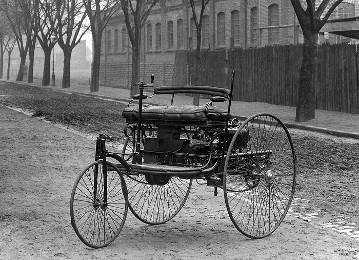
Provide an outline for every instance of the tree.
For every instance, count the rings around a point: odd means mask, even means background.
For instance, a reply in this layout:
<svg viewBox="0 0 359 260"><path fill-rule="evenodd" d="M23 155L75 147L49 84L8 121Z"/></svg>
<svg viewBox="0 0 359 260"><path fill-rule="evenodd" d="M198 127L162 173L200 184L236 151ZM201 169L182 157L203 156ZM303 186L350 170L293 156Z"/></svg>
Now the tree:
<svg viewBox="0 0 359 260"><path fill-rule="evenodd" d="M72 51L81 40L84 34L88 31L90 27L84 23L87 16L84 5L82 0L56 0L55 5L50 5L54 8L55 16L48 16L52 28L56 28L56 38L57 42L63 51L64 57L62 84L63 88L70 88L70 81L71 59ZM52 0L48 0L51 4Z"/></svg>
<svg viewBox="0 0 359 260"><path fill-rule="evenodd" d="M190 5L191 7L194 24L196 28L196 42L195 57L194 72L192 75L191 80L192 78L194 84L197 85L199 84L198 79L199 81L199 76L198 76L201 70L201 56L200 52L201 48L202 32L202 26L203 18L206 7L208 4L210 0L201 0L200 3L199 10L199 14L197 14L196 7L196 2L198 1L193 0L189 0ZM194 105L199 105L199 95L194 95L194 99L193 101Z"/></svg>
<svg viewBox="0 0 359 260"><path fill-rule="evenodd" d="M318 55L317 51L318 43L318 37L320 29L324 26L330 16L337 7L344 0L322 0L320 4L315 0L291 0L295 12L302 30L304 39L303 48L303 56L300 74L300 78L298 98L296 112L296 122L302 122L307 121L315 118L316 99L315 82L316 60Z"/></svg>
<svg viewBox="0 0 359 260"><path fill-rule="evenodd" d="M138 88L136 87L140 80L140 61L141 39L141 31L146 21L149 14L152 9L160 0L145 0L147 1L139 0L121 0L121 8L124 14L126 27L130 41L132 49L132 67L131 84L131 88L130 95L132 96L138 92ZM162 1L163 6L165 1Z"/></svg>
<svg viewBox="0 0 359 260"><path fill-rule="evenodd" d="M103 32L107 25L110 19L119 9L118 0L83 0L87 15L90 22L90 26L92 35L93 47L93 54L91 72L91 81L90 92L98 92L99 90L100 66L100 62L102 38Z"/></svg>
<svg viewBox="0 0 359 260"><path fill-rule="evenodd" d="M35 21L35 16L36 16L39 9L39 0L29 0L23 1L19 0L18 2L19 6L22 11L22 14L26 13L27 17L28 18L24 20L30 23L28 26L28 24L24 24L23 26L26 37L27 35L28 53L29 60L28 75L28 83L33 83L33 75L34 59L37 35L37 29Z"/></svg>
<svg viewBox="0 0 359 260"><path fill-rule="evenodd" d="M4 78L3 77L4 63L4 54L6 50L6 48L9 43L10 39L12 39L11 35L11 29L6 17L2 15L0 15L0 79Z"/></svg>
<svg viewBox="0 0 359 260"><path fill-rule="evenodd" d="M16 81L22 81L24 76L25 63L32 37L33 25L33 13L31 6L33 2L32 0L1 0L0 6L1 10L6 16L15 37L17 45L19 50L20 56L20 63L19 70L17 76Z"/></svg>
<svg viewBox="0 0 359 260"><path fill-rule="evenodd" d="M57 29L52 27L49 17L55 18L55 8L52 6L54 2L49 2L46 0L40 0L39 11L36 16L35 20L37 31L36 35L39 43L44 53L44 63L42 81L42 86L46 86L50 85L51 61L51 53L57 41L53 41L53 37L55 37L55 33ZM58 24L54 24L55 27Z"/></svg>
<svg viewBox="0 0 359 260"><path fill-rule="evenodd" d="M7 75L6 79L9 80L10 76L11 59L11 55L14 47L16 43L16 39L10 35L9 34L7 44L5 46L5 50L7 53L7 62L8 60L7 69Z"/></svg>

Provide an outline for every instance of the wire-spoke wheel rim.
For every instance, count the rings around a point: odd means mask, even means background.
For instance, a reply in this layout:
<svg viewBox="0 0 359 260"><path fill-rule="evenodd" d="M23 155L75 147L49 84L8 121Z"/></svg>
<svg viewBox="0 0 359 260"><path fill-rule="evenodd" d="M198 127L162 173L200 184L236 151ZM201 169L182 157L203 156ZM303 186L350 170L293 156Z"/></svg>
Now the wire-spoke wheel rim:
<svg viewBox="0 0 359 260"><path fill-rule="evenodd" d="M177 215L184 205L189 195L192 182L190 179L183 179L176 177L171 177L161 184L162 178L158 182L160 185L154 183L150 184L149 181L154 179L144 175L131 175L126 177L126 181L128 189L128 195L129 207L131 211L137 218L143 222L152 225L161 224L170 220Z"/></svg>
<svg viewBox="0 0 359 260"><path fill-rule="evenodd" d="M133 159L133 155L135 151L135 147L133 138L131 137L127 137L124 143L122 153L122 158L126 161L131 161Z"/></svg>
<svg viewBox="0 0 359 260"><path fill-rule="evenodd" d="M189 195L192 184L192 180L188 179L182 179L177 177L146 175L140 174L142 175L125 175L128 193L129 208L136 218L147 224L153 225L165 223L177 215L185 203ZM129 136L125 141L122 153L122 158L127 161L131 161L135 149L133 139Z"/></svg>
<svg viewBox="0 0 359 260"><path fill-rule="evenodd" d="M283 220L289 208L292 201L295 189L296 167L296 159L292 141L289 132L283 123L274 116L267 114L260 114L251 117L244 121L236 132L230 144L226 157L224 169L223 180L224 195L227 209L230 217L236 228L243 234L251 238L261 238L269 235L277 229ZM243 131L250 135L245 146L243 145Z"/></svg>
<svg viewBox="0 0 359 260"><path fill-rule="evenodd" d="M120 233L122 229L126 219L128 209L127 194L126 186L121 172L111 162L106 162L107 176L107 202L104 198L104 189L105 191L103 164L102 159L89 165L78 177L75 183L71 194L70 205L70 209L71 223L77 235L83 243L90 247L96 248L105 247L115 240ZM96 178L97 183L94 182Z"/></svg>

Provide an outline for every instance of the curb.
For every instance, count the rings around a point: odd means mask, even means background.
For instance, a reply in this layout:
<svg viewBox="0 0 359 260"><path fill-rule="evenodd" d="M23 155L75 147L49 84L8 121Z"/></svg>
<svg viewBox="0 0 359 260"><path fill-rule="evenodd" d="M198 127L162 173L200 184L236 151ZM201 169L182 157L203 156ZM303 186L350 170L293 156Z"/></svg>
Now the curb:
<svg viewBox="0 0 359 260"><path fill-rule="evenodd" d="M302 130L320 133L334 136L344 138L350 138L359 140L359 132L347 132L329 129L327 128L318 127L305 125L297 123L287 122L283 122L287 128L297 129ZM35 84L31 83L3 80L2 78L0 81L14 84L23 85L29 85L35 87L42 88L46 88L56 92L69 93L76 94L88 97L92 97L97 98L109 100L126 104L129 102L129 99L124 99L114 98L96 94L79 93L79 92L68 90L62 90L54 89L50 87L46 86L39 86ZM249 117L243 116L233 116L244 121Z"/></svg>
<svg viewBox="0 0 359 260"><path fill-rule="evenodd" d="M330 135L338 137L347 138L358 139L359 141L359 133L344 132L342 131L333 130L325 128L317 127L313 126L309 126L297 123L285 122L282 123L288 128L296 129L314 132ZM247 119L249 117L241 116L233 116L243 121Z"/></svg>

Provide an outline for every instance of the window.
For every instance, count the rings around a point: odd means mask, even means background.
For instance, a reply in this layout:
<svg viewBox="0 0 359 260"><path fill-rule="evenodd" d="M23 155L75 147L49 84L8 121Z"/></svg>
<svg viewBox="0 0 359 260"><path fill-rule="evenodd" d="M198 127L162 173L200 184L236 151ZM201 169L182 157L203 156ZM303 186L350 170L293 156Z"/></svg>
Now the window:
<svg viewBox="0 0 359 260"><path fill-rule="evenodd" d="M258 44L258 8L256 7L252 7L250 11L250 40L252 45L254 45Z"/></svg>
<svg viewBox="0 0 359 260"><path fill-rule="evenodd" d="M191 39L190 42L190 46L193 50L194 49L196 48L197 36L197 32L195 22L193 16L190 20L190 35Z"/></svg>
<svg viewBox="0 0 359 260"><path fill-rule="evenodd" d="M344 18L354 17L355 15L355 5L351 3L348 3L344 2L340 4L338 10L338 17L339 19Z"/></svg>
<svg viewBox="0 0 359 260"><path fill-rule="evenodd" d="M147 33L146 37L147 43L147 51L151 51L152 49L152 24L148 23L147 26Z"/></svg>
<svg viewBox="0 0 359 260"><path fill-rule="evenodd" d="M217 39L218 47L222 47L225 46L225 13L223 12L221 12L217 14Z"/></svg>
<svg viewBox="0 0 359 260"><path fill-rule="evenodd" d="M173 21L168 21L167 24L167 45L168 49L173 49L174 45L174 41L173 28Z"/></svg>
<svg viewBox="0 0 359 260"><path fill-rule="evenodd" d="M277 4L273 4L268 7L268 25L271 26L279 26L279 7ZM279 28L270 28L268 31L268 44L274 44L279 43Z"/></svg>
<svg viewBox="0 0 359 260"><path fill-rule="evenodd" d="M126 52L127 44L127 31L126 27L123 27L122 30L122 52Z"/></svg>
<svg viewBox="0 0 359 260"><path fill-rule="evenodd" d="M115 29L114 34L114 52L116 52L117 54L119 47L119 34L118 29Z"/></svg>
<svg viewBox="0 0 359 260"><path fill-rule="evenodd" d="M111 36L111 32L109 29L107 32L107 38L106 40L107 44L107 48L106 53L111 53L112 49L111 51L111 42L112 44L111 40L112 42Z"/></svg>
<svg viewBox="0 0 359 260"><path fill-rule="evenodd" d="M161 40L161 23L156 23L155 27L156 39L156 50L161 50L162 45Z"/></svg>
<svg viewBox="0 0 359 260"><path fill-rule="evenodd" d="M210 28L209 30L209 17L208 15L204 15L203 17L202 26L202 47L205 48L209 48Z"/></svg>
<svg viewBox="0 0 359 260"><path fill-rule="evenodd" d="M184 47L184 41L183 28L184 30L183 24L183 20L181 19L180 18L177 22L177 49L183 49Z"/></svg>
<svg viewBox="0 0 359 260"><path fill-rule="evenodd" d="M233 43L235 46L239 46L240 44L240 20L239 11L237 10L235 10L231 12L231 38L233 39Z"/></svg>

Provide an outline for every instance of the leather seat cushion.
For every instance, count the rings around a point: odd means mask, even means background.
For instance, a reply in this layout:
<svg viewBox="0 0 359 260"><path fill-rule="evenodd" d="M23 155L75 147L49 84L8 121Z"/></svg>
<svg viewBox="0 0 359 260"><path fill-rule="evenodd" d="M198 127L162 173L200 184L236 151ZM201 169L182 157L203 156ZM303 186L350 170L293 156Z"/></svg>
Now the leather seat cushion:
<svg viewBox="0 0 359 260"><path fill-rule="evenodd" d="M227 114L226 112L215 107L195 106L149 106L143 108L142 113L142 119L145 121L154 121L177 122L206 123L208 120L213 121L225 121L227 118ZM138 116L139 114L137 106L133 106L129 107L126 107L122 113L123 117L130 121L134 121L138 120Z"/></svg>
<svg viewBox="0 0 359 260"><path fill-rule="evenodd" d="M225 122L229 119L227 114L228 112L213 106L209 106L206 112L207 117L209 121L216 121Z"/></svg>

